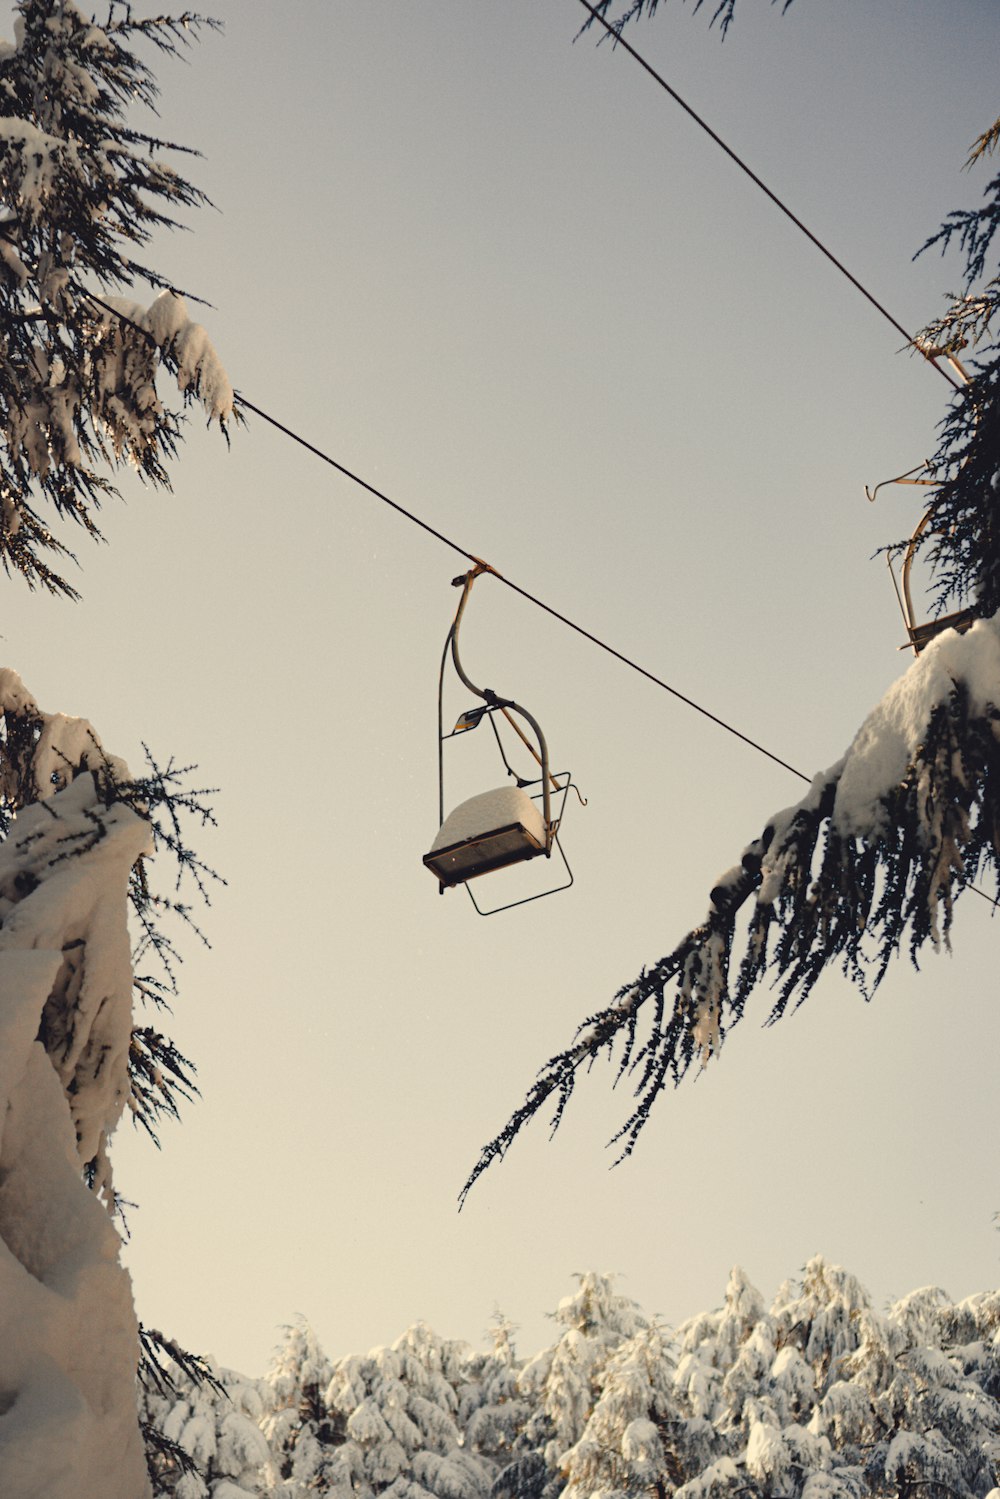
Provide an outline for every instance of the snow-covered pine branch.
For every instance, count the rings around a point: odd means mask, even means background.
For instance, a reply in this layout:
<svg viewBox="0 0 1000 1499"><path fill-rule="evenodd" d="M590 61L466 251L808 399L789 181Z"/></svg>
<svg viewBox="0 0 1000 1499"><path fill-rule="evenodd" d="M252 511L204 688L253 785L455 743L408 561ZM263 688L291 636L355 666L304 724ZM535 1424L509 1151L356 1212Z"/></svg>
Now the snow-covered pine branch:
<svg viewBox="0 0 1000 1499"><path fill-rule="evenodd" d="M128 112L136 103L152 107L157 93L154 75L130 48L138 38L171 55L208 22L193 14L142 20L114 0L105 26L86 18L71 0L19 0L14 43L0 43L0 496L0 561L34 585L74 597L75 591L46 558L69 553L39 512L43 503L97 535L95 512L112 488L107 472L128 463L155 484L168 485L166 465L179 440L179 415L163 405L155 387L160 366L175 376L185 402L196 399L224 430L233 410L232 389L203 329L188 319L184 303L160 271L133 258L158 228L175 226L177 209L206 202L203 194L162 159L162 152L186 150L133 127ZM149 309L109 294L142 279L161 292Z"/></svg>
<svg viewBox="0 0 1000 1499"><path fill-rule="evenodd" d="M742 1016L749 992L773 970L780 988L771 1019L780 1018L793 998L802 1002L825 967L835 958L856 983L874 988L905 939L913 961L926 941L947 943L955 898L983 871L1000 876L1000 342L980 348L968 383L959 390L944 421L939 448L929 466L934 480L930 522L918 539L933 565L937 611L966 604L977 621L964 638L949 630L934 640L866 721L845 758L815 779L805 799L775 816L713 889L708 917L668 954L619 991L611 1005L584 1020L573 1043L543 1067L524 1101L482 1152L462 1190L460 1202L488 1165L502 1158L523 1126L554 1099L553 1128L557 1127L579 1076L601 1054L618 1052L618 1076L632 1075L636 1105L615 1138L628 1156L661 1091L717 1050L726 1031ZM937 327L947 350L959 348L961 328L990 337L991 320L1000 307L1000 276L981 283L1000 224L1000 174L987 187L983 207L955 212L923 247L957 245L965 256L964 291ZM972 146L969 165L991 154L1000 139L999 120ZM737 918L751 896L744 951L734 959ZM635 0L621 21L656 8L656 0ZM937 348L934 325L915 340L926 354ZM733 3L723 0L715 15L728 25Z"/></svg>
<svg viewBox="0 0 1000 1499"><path fill-rule="evenodd" d="M174 1361L159 1365L163 1381L159 1386L144 1384L141 1401L142 1424L147 1443L150 1476L154 1499L249 1499L279 1494L262 1477L270 1465L271 1449L261 1428L267 1409L268 1390L264 1380L250 1380L207 1359L193 1359L163 1340L163 1349L172 1353Z"/></svg>
<svg viewBox="0 0 1000 1499"><path fill-rule="evenodd" d="M611 1005L585 1020L573 1043L545 1066L519 1109L484 1148L463 1190L463 1197L490 1163L503 1156L523 1126L554 1099L553 1127L558 1125L581 1072L603 1053L618 1055L618 1075L632 1074L637 1103L616 1137L628 1156L662 1089L717 1052L725 1034L742 1017L750 992L770 973L779 985L771 1019L806 998L823 969L837 960L852 979L872 990L904 943L914 961L924 944L947 945L955 901L969 884L986 876L995 890L1000 884L1000 615L977 621L964 636L948 630L932 641L868 717L845 756L815 780L804 799L774 815L712 889L707 917L668 954L619 991ZM739 921L745 938L742 947L736 942Z"/></svg>

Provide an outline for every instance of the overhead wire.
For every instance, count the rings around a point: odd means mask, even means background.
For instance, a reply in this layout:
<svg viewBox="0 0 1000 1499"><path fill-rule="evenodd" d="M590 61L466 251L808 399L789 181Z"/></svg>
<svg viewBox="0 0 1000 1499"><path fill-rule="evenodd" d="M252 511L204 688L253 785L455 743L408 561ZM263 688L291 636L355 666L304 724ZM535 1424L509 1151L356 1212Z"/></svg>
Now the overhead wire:
<svg viewBox="0 0 1000 1499"><path fill-rule="evenodd" d="M690 117L733 162L812 243L904 339L907 345L916 349L935 370L957 391L963 388L937 361L939 357L934 351L921 347L920 343L784 202L666 80L625 38L620 28L608 22L600 10L587 0L578 0L592 19L600 25L617 46L621 46Z"/></svg>
<svg viewBox="0 0 1000 1499"><path fill-rule="evenodd" d="M495 569L473 553L375 487L297 432L235 391L235 399L238 405L253 413L372 495L484 571L488 572L513 591L604 651L770 760L808 784L814 779L798 769L637 662ZM968 887L994 905L999 902L972 884Z"/></svg>

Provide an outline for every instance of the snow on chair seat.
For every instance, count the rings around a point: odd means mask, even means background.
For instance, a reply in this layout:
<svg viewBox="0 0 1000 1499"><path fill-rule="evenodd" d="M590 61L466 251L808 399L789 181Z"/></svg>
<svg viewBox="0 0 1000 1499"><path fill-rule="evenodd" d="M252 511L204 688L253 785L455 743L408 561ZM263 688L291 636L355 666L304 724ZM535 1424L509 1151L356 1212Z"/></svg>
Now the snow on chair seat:
<svg viewBox="0 0 1000 1499"><path fill-rule="evenodd" d="M536 803L520 788L508 785L474 796L463 802L447 816L423 861L444 887L454 886L475 877L547 852L547 840L544 819Z"/></svg>

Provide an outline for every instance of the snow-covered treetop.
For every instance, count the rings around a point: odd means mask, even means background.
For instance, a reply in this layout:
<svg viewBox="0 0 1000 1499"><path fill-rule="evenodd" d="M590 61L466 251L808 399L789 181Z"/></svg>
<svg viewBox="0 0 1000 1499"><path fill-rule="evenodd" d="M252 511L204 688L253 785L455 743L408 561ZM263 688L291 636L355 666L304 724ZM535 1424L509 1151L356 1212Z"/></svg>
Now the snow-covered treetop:
<svg viewBox="0 0 1000 1499"><path fill-rule="evenodd" d="M565 1327L605 1343L613 1343L632 1335L645 1325L645 1320L634 1301L615 1290L615 1275L590 1272L577 1275L578 1286L575 1292L563 1298L553 1314L556 1321Z"/></svg>
<svg viewBox="0 0 1000 1499"><path fill-rule="evenodd" d="M137 105L153 106L157 93L154 75L132 48L141 41L169 57L209 22L193 14L137 20L128 5L113 0L104 25L87 18L71 0L19 0L14 43L0 46L0 429L0 560L30 583L72 596L74 591L44 557L67 550L35 509L40 498L97 535L94 513L111 487L106 471L127 462L156 484L167 484L166 464L179 438L178 419L157 396L156 377L161 365L175 376L184 400L200 400L209 419L224 427L233 412L233 390L204 330L188 318L184 302L161 271L134 258L157 228L174 226L176 210L204 202L204 196L171 166L162 153L185 150L136 128L129 113ZM150 308L113 294L142 280L161 292Z"/></svg>
<svg viewBox="0 0 1000 1499"><path fill-rule="evenodd" d="M332 1375L332 1365L323 1352L314 1331L304 1319L300 1318L285 1329L284 1341L277 1351L266 1378L278 1405L291 1402L297 1404L302 1397L303 1391L311 1387L326 1388Z"/></svg>
<svg viewBox="0 0 1000 1499"><path fill-rule="evenodd" d="M671 1339L666 1330L654 1324L646 1327L619 1345L607 1360L599 1375L600 1392L579 1439L558 1460L566 1479L565 1499L591 1499L596 1493L629 1495L656 1491L677 1478L677 1461L672 1439L683 1418L674 1390L675 1357Z"/></svg>

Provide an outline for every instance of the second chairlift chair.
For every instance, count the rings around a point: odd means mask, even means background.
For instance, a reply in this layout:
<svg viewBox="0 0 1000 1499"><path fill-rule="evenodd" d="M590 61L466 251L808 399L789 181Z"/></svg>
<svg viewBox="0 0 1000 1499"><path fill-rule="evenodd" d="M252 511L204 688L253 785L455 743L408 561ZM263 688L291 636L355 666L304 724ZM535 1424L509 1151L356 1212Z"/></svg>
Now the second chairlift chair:
<svg viewBox="0 0 1000 1499"><path fill-rule="evenodd" d="M918 622L911 591L911 571L921 538L934 519L935 506L933 502L923 514L906 545L886 549L888 567L908 635L908 644L917 656L933 638L951 627L962 634L974 623L978 612L970 606L944 615L939 615L925 622ZM894 478L877 484L874 489L864 488L868 501L874 502L879 490L887 484L893 484L935 487L938 481L932 477L924 477L929 471L929 465L924 463ZM956 357L946 354L947 359L964 384L970 383L968 373ZM901 550L903 554L900 582L896 579L894 560Z"/></svg>

